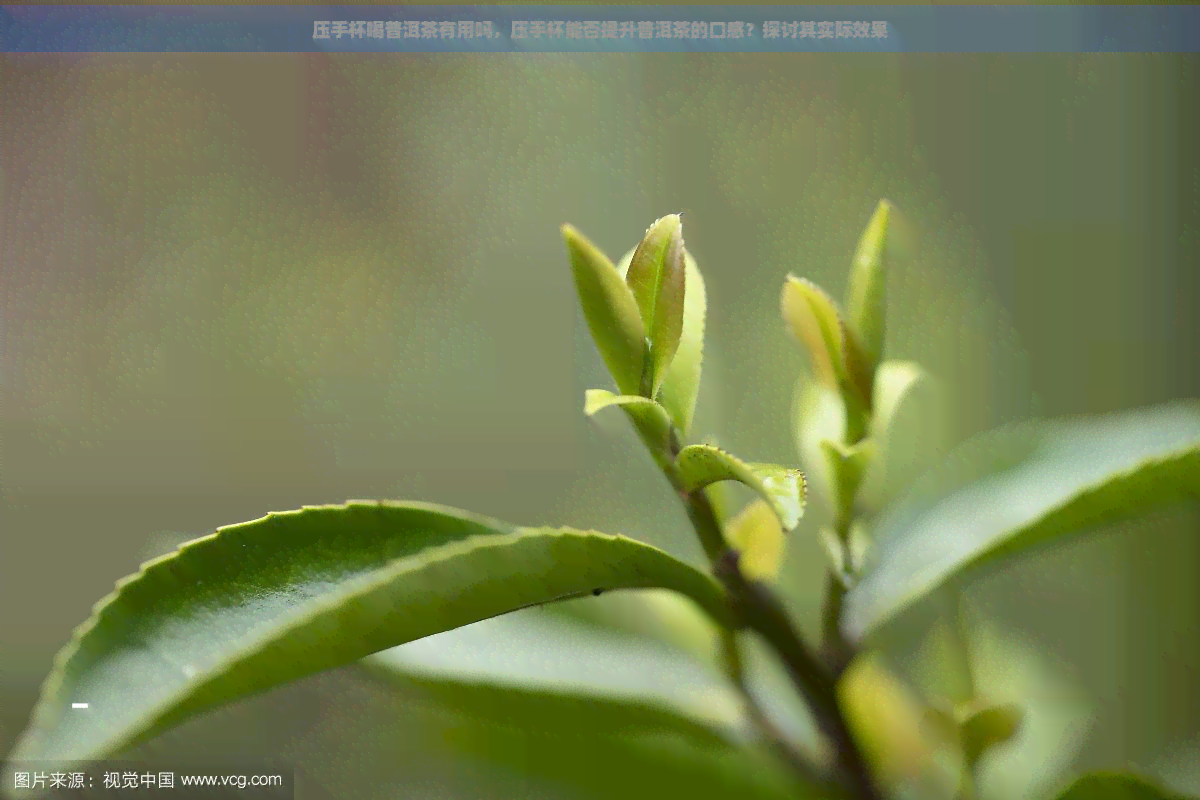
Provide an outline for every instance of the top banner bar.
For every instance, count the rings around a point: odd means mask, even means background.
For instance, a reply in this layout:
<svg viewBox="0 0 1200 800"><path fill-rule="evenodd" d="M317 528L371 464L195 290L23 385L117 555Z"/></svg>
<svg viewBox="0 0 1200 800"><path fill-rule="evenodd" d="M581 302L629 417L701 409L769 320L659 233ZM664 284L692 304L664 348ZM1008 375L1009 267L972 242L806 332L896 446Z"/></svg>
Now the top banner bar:
<svg viewBox="0 0 1200 800"><path fill-rule="evenodd" d="M1200 48L1200 7L1188 5L1092 6L633 6L562 5L553 6L0 6L0 50L7 53L172 52L572 52L901 52L926 53L1002 52L1197 52Z"/></svg>

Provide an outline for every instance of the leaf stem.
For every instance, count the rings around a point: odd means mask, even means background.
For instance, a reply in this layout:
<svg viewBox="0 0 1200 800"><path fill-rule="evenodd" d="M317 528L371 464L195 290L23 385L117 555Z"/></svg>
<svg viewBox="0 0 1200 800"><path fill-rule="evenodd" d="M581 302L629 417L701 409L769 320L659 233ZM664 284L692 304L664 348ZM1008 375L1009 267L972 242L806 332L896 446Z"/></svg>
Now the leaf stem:
<svg viewBox="0 0 1200 800"><path fill-rule="evenodd" d="M843 580L830 569L826 575L826 586L822 610L822 649L825 660L835 676L840 676L848 666L853 656L853 650L842 634L840 624L847 590Z"/></svg>
<svg viewBox="0 0 1200 800"><path fill-rule="evenodd" d="M723 537L713 509L706 495L701 490L693 493L682 493L688 512L707 551L714 548L714 541L724 550L714 563L714 572L726 587L735 614L745 626L762 636L781 658L794 684L809 704L822 731L833 743L841 770L859 800L882 800L873 783L864 759L845 722L837 700L835 679L804 643L779 598L763 583L748 580L740 570L736 551L725 548Z"/></svg>
<svg viewBox="0 0 1200 800"><path fill-rule="evenodd" d="M832 566L827 572L826 587L821 616L822 652L835 677L840 677L853 658L854 649L841 632L841 620L847 588L844 578ZM846 575L853 576L857 570L852 566L850 532L854 518L855 498L861 486L861 478L856 478L853 485L847 485L846 473L841 471L837 478L834 529L841 551L841 568ZM846 427L843 437L844 443L849 446L858 445L866 436L871 423L871 408L852 392L843 392L846 414Z"/></svg>
<svg viewBox="0 0 1200 800"><path fill-rule="evenodd" d="M668 453L655 454L655 462L667 465L663 471L682 502L717 578L725 585L734 615L741 625L758 633L778 654L798 691L806 699L822 731L832 741L840 770L857 800L883 800L873 783L868 767L842 715L836 693L836 678L807 646L794 626L782 602L766 584L747 579L739 567L737 552L729 548L715 511L703 488L688 492L672 466L682 447L682 438L673 424L668 439Z"/></svg>
<svg viewBox="0 0 1200 800"><path fill-rule="evenodd" d="M771 719L753 694L746 676L741 647L737 637L737 632L725 627L722 631L722 638L726 663L732 680L745 701L748 713L756 725L767 737L772 747L797 775L803 783L819 786L826 780L800 751L792 745L788 738Z"/></svg>
<svg viewBox="0 0 1200 800"><path fill-rule="evenodd" d="M821 613L822 655L835 676L839 678L848 666L853 657L854 649L846 640L841 631L841 620L847 588L842 575L838 575L832 564L826 572L826 587ZM842 552L842 565L847 574L851 573L850 543L849 539L850 515L844 512L838 512L834 528L836 537Z"/></svg>

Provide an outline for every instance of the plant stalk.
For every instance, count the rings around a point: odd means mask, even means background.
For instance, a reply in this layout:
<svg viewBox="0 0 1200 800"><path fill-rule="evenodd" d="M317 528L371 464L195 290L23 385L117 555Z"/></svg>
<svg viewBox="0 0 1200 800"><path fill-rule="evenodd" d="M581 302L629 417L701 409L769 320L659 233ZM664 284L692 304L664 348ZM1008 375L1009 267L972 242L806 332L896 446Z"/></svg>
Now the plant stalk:
<svg viewBox="0 0 1200 800"><path fill-rule="evenodd" d="M818 786L822 785L825 779L807 759L789 741L786 735L778 728L752 693L745 673L744 662L736 631L726 628L721 631L726 663L729 673L746 704L748 712L756 725L767 737L772 747L797 775L803 783Z"/></svg>
<svg viewBox="0 0 1200 800"><path fill-rule="evenodd" d="M835 678L839 678L848 666L854 655L854 648L842 635L841 622L847 588L842 576L832 566L827 572L825 596L822 607L822 653ZM846 575L853 575L855 571L851 566L850 547L850 530L854 518L855 498L860 487L861 476L857 477L852 486L848 485L843 473L839 473L842 477L838 480L834 531L841 548L841 568ZM861 401L853 392L843 393L847 417L843 440L847 446L858 445L866 436L872 420L870 403Z"/></svg>
<svg viewBox="0 0 1200 800"><path fill-rule="evenodd" d="M858 800L883 800L873 783L868 767L842 715L836 693L836 678L807 647L792 622L783 604L767 585L747 579L740 569L736 552L728 547L718 518L703 488L687 491L672 466L682 447L682 438L675 426L671 426L666 453L653 454L681 500L716 576L726 587L734 614L741 624L759 634L776 652L784 664L794 685L810 706L822 731L834 745L840 772Z"/></svg>
<svg viewBox="0 0 1200 800"><path fill-rule="evenodd" d="M842 576L837 574L833 565L826 572L826 586L821 616L822 655L835 677L840 677L848 666L854 655L854 649L842 634L841 621L847 589ZM848 513L842 511L838 513L835 525L835 534L842 550L843 569L849 572L850 568L849 540L850 518Z"/></svg>
<svg viewBox="0 0 1200 800"><path fill-rule="evenodd" d="M688 513L707 552L720 548L721 553L715 561L714 571L727 588L736 615L744 625L762 636L781 658L794 684L810 705L821 729L834 745L840 767L855 796L861 800L881 800L882 796L873 784L867 765L843 718L837 698L835 679L816 656L810 652L792 623L782 603L765 584L748 580L738 566L736 552L725 548L723 535L711 504L701 489L693 493L682 492Z"/></svg>
<svg viewBox="0 0 1200 800"><path fill-rule="evenodd" d="M841 619L847 590L841 577L828 570L826 577L826 587L822 610L822 649L825 660L834 675L840 677L848 667L853 655L853 649L845 639L841 630Z"/></svg>

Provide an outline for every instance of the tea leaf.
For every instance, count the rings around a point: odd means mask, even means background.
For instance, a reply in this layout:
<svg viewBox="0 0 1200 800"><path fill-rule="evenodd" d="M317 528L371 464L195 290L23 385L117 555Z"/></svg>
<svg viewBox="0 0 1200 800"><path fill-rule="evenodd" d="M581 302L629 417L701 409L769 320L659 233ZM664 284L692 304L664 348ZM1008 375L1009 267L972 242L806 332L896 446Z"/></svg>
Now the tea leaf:
<svg viewBox="0 0 1200 800"><path fill-rule="evenodd" d="M830 297L819 287L807 280L788 275L781 297L781 311L791 333L806 349L815 375L830 388L839 388L845 373L843 346L843 329L839 311Z"/></svg>
<svg viewBox="0 0 1200 800"><path fill-rule="evenodd" d="M1004 704L981 710L964 721L961 727L961 740L966 763L973 766L990 749L1009 741L1017 734L1022 722L1024 713L1020 706L1013 704Z"/></svg>
<svg viewBox="0 0 1200 800"><path fill-rule="evenodd" d="M866 352L857 332L850 328L843 322L842 332L844 369L841 379L841 391L846 398L847 406L860 416L865 416L872 406L872 386L875 363ZM860 435L866 431L859 430L856 435Z"/></svg>
<svg viewBox="0 0 1200 800"><path fill-rule="evenodd" d="M720 629L710 617L684 596L667 590L648 589L635 592L612 592L596 596L564 601L547 607L547 611L581 621L602 630L611 630L640 639L660 642L688 654L701 663L715 669L720 652Z"/></svg>
<svg viewBox="0 0 1200 800"><path fill-rule="evenodd" d="M659 399L683 435L689 433L694 413L700 384L706 309L706 290L702 276L693 258L685 249L686 286L682 332L677 349L662 383Z"/></svg>
<svg viewBox="0 0 1200 800"><path fill-rule="evenodd" d="M863 433L863 423L871 402L871 368L862 344L854 331L848 328L835 302L820 288L810 281L789 275L785 283L781 298L781 311L790 331L808 353L814 374L824 384L839 391L847 409L848 436L855 442Z"/></svg>
<svg viewBox="0 0 1200 800"><path fill-rule="evenodd" d="M875 379L874 389L873 416L871 426L873 436L881 439L887 436L897 411L910 395L914 388L923 380L928 380L928 375L919 364L912 362L890 361L881 364Z"/></svg>
<svg viewBox="0 0 1200 800"><path fill-rule="evenodd" d="M735 737L705 720L644 700L600 696L588 691L559 686L536 689L497 685L477 680L457 681L411 673L402 666L376 662L371 670L418 705L431 705L443 721L436 730L452 754L549 779L559 786L579 790L581 797L620 797L629 800L659 800L664 797L725 798L733 797L778 800L834 797L811 786L797 786L792 774L760 747ZM619 648L611 656L618 659L622 652Z"/></svg>
<svg viewBox="0 0 1200 800"><path fill-rule="evenodd" d="M858 490L875 454L875 446L871 440L865 439L852 446L848 446L836 441L825 440L820 443L833 483L836 496L837 507L845 519L850 519Z"/></svg>
<svg viewBox="0 0 1200 800"><path fill-rule="evenodd" d="M727 483L719 482L710 485L703 490L711 505L719 523L723 524L733 517L739 507L739 500L736 494L736 487Z"/></svg>
<svg viewBox="0 0 1200 800"><path fill-rule="evenodd" d="M671 422L664 408L656 402L645 397L629 395L615 395L605 390L586 390L584 413L590 417L602 409L618 405L624 410L652 454L656 455L666 451L669 446Z"/></svg>
<svg viewBox="0 0 1200 800"><path fill-rule="evenodd" d="M739 564L743 573L750 579L773 583L777 578L784 558L785 540L779 517L768 503L760 498L754 500L728 521L725 528L728 543L739 552Z"/></svg>
<svg viewBox="0 0 1200 800"><path fill-rule="evenodd" d="M922 367L912 362L886 361L879 365L875 375L873 409L868 435L878 445L877 455L864 480L859 499L872 511L882 508L942 455L945 426L938 401L937 384Z"/></svg>
<svg viewBox="0 0 1200 800"><path fill-rule="evenodd" d="M960 447L938 468L925 475L876 527L875 559L846 599L843 628L850 640L855 642L958 571L987 565L1051 545L1113 519L1130 516L1150 506L1200 494L1200 404L1189 402L1064 422L1021 425L987 434Z"/></svg>
<svg viewBox="0 0 1200 800"><path fill-rule="evenodd" d="M837 691L847 723L883 786L893 790L888 796L900 796L903 788L919 797L943 797L948 795L931 790L952 783L938 759L938 749L941 743L938 730L931 725L930 707L921 696L890 668L879 653L869 651L860 654L849 665L838 684ZM927 789L918 794L914 789Z"/></svg>
<svg viewBox="0 0 1200 800"><path fill-rule="evenodd" d="M836 390L821 383L801 378L796 385L793 408L794 433L797 452L805 470L810 489L832 509L836 509L837 500L836 485L820 443L825 440L842 441L846 431L846 414L842 398Z"/></svg>
<svg viewBox="0 0 1200 800"><path fill-rule="evenodd" d="M794 529L803 513L806 496L804 476L799 470L768 464L753 464L742 461L729 453L708 445L690 445L681 451L676 460L676 467L687 491L694 491L719 481L731 480L743 483L758 493L771 506L786 531Z"/></svg>
<svg viewBox="0 0 1200 800"><path fill-rule="evenodd" d="M745 721L741 699L712 660L702 661L658 635L658 628L678 620L681 612L689 620L711 621L691 601L661 589L611 592L520 611L471 624L368 656L359 663L367 672L484 684L502 688L535 690L568 698L593 698L619 705L650 706L675 713L731 736L743 730ZM675 613L645 622L604 616L615 608L624 613L671 611ZM660 606L642 601L647 597L676 601L679 605ZM636 726L638 710L634 707L625 722ZM717 632L715 627L710 633L715 656ZM586 614L602 608L600 620ZM617 728L622 720L614 719L610 727Z"/></svg>
<svg viewBox="0 0 1200 800"><path fill-rule="evenodd" d="M597 348L622 394L635 395L640 393L645 351L645 328L634 296L609 259L571 225L563 225L562 230L569 254L575 283L583 314Z"/></svg>
<svg viewBox="0 0 1200 800"><path fill-rule="evenodd" d="M694 259L685 246L684 257L686 270L683 325L678 347L667 371L657 399L667 411L681 435L686 436L690 431L700 386L706 316L706 291L704 279ZM626 253L616 267L624 279L636 248Z"/></svg>
<svg viewBox="0 0 1200 800"><path fill-rule="evenodd" d="M224 528L146 564L99 604L56 659L30 724L11 758L53 764L105 757L146 739L202 711L387 648L524 607L592 593L596 589L660 587L682 592L719 620L729 622L722 591L712 578L655 548L624 537L566 529L522 528L445 507L425 504L357 501L343 505L310 507ZM89 702L87 713L72 711L71 702Z"/></svg>
<svg viewBox="0 0 1200 800"><path fill-rule="evenodd" d="M1057 800L1188 800L1183 796L1163 789L1139 777L1128 774L1098 772L1086 775L1078 779L1059 796Z"/></svg>
<svg viewBox="0 0 1200 800"><path fill-rule="evenodd" d="M873 375L880 360L885 345L886 316L887 246L889 222L892 206L885 200L880 202L860 239L853 259L846 303L846 322L862 344L867 373Z"/></svg>
<svg viewBox="0 0 1200 800"><path fill-rule="evenodd" d="M677 213L660 218L648 229L644 238L635 250L626 275L626 281L634 296L650 341L651 355L651 397L656 396L679 344L683 329L686 273L681 219Z"/></svg>
<svg viewBox="0 0 1200 800"><path fill-rule="evenodd" d="M830 569L837 578L847 585L852 571L847 544L843 542L834 529L828 526L822 526L819 531L819 541L827 556Z"/></svg>
<svg viewBox="0 0 1200 800"><path fill-rule="evenodd" d="M944 705L929 703L923 712L922 721L922 730L928 739L956 747L961 746L961 732L959 723L952 710L947 709Z"/></svg>

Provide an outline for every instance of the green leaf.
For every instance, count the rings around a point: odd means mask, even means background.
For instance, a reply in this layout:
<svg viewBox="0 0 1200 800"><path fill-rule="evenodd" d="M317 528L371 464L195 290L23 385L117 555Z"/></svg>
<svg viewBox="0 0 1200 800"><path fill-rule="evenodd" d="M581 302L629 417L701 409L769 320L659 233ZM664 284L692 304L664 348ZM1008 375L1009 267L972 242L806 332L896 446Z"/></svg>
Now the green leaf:
<svg viewBox="0 0 1200 800"><path fill-rule="evenodd" d="M1188 402L1071 421L1018 426L980 437L955 450L943 465L928 474L878 523L873 561L845 601L844 631L851 641L860 641L872 630L955 573L987 565L1059 542L1070 535L1158 504L1200 494L1200 404Z"/></svg>
<svg viewBox="0 0 1200 800"><path fill-rule="evenodd" d="M1184 796L1166 790L1148 782L1142 778L1128 774L1098 772L1083 776L1070 785L1062 794L1058 795L1058 800L1187 800Z"/></svg>
<svg viewBox="0 0 1200 800"><path fill-rule="evenodd" d="M952 710L947 708L942 704L929 703L923 710L921 728L927 739L956 747L961 746L961 732L959 723Z"/></svg>
<svg viewBox="0 0 1200 800"><path fill-rule="evenodd" d="M976 628L965 615L964 605L955 586L948 583L931 593L927 607L932 619L912 622L920 631L904 631L893 634L904 637L914 644L909 674L929 696L943 700L956 709L971 708L977 701L980 693L975 681L971 644Z"/></svg>
<svg viewBox="0 0 1200 800"><path fill-rule="evenodd" d="M835 480L820 443L825 440L844 441L846 426L846 416L842 398L836 390L821 383L801 378L797 383L794 394L793 414L795 439L798 454L805 471L811 490L832 510L836 510L837 497Z"/></svg>
<svg viewBox="0 0 1200 800"><path fill-rule="evenodd" d="M640 393L645 351L645 329L634 296L609 259L571 225L563 225L562 230L569 254L575 283L583 314L597 348L622 394L633 395Z"/></svg>
<svg viewBox="0 0 1200 800"><path fill-rule="evenodd" d="M847 589L851 586L864 560L864 554L868 551L870 542L864 531L864 526L861 520L855 519L851 523L844 542L834 528L824 524L819 530L819 542L826 554L830 568L835 576L839 578Z"/></svg>
<svg viewBox="0 0 1200 800"><path fill-rule="evenodd" d="M875 375L872 411L868 435L878 446L877 456L864 480L860 499L872 512L882 508L944 454L945 426L935 382L918 364L911 362L886 361L879 365Z"/></svg>
<svg viewBox="0 0 1200 800"><path fill-rule="evenodd" d="M919 364L913 362L889 361L881 364L877 373L874 386L873 415L871 423L872 435L880 439L885 438L888 434L898 411L919 383L928 379L928 375Z"/></svg>
<svg viewBox="0 0 1200 800"><path fill-rule="evenodd" d="M957 775L951 776L938 753L942 742L928 703L899 675L892 670L878 651L864 651L853 660L838 682L837 693L847 724L883 788L888 790L886 796L947 797L946 789L955 784Z"/></svg>
<svg viewBox="0 0 1200 800"><path fill-rule="evenodd" d="M964 721L961 727L961 738L964 756L968 765L975 765L987 751L1012 739L1019 731L1024 715L1020 705L1010 703L991 707L979 711Z"/></svg>
<svg viewBox="0 0 1200 800"><path fill-rule="evenodd" d="M630 419L648 449L656 456L669 450L671 422L664 408L656 402L644 397L633 395L616 395L604 390L586 390L584 412L590 417L602 409L614 406L620 406Z"/></svg>
<svg viewBox="0 0 1200 800"><path fill-rule="evenodd" d="M872 386L874 366L857 333L843 324L843 344L844 374L842 378L842 393L847 397L847 405L859 415L865 417L872 401ZM853 435L862 435L864 431L856 430Z"/></svg>
<svg viewBox="0 0 1200 800"><path fill-rule="evenodd" d="M814 374L830 388L839 388L845 373L843 349L843 329L840 314L834 301L819 287L810 281L789 275L785 282L781 298L781 311L789 330L805 349L809 357Z"/></svg>
<svg viewBox="0 0 1200 800"><path fill-rule="evenodd" d="M681 218L677 213L658 219L647 231L642 241L635 250L626 275L626 281L634 296L650 341L651 351L651 396L656 396L679 344L683 329L686 276Z"/></svg>
<svg viewBox="0 0 1200 800"><path fill-rule="evenodd" d="M777 579L783 560L786 543L780 521L771 505L760 498L754 500L730 519L724 528L729 544L739 552L739 564L743 573L750 579L766 582L773 582Z"/></svg>
<svg viewBox="0 0 1200 800"><path fill-rule="evenodd" d="M642 601L646 595L678 602L671 620L705 618L688 600L662 590L614 591L553 605L519 611L458 628L368 656L361 663L370 669L524 689L564 691L576 696L651 704L678 712L729 734L744 730L745 720L741 698L720 670L655 635L657 619L648 622L620 617L618 623L630 627L615 627L605 615L599 621L578 610L585 607L615 608L625 611L658 612L668 607Z"/></svg>
<svg viewBox="0 0 1200 800"><path fill-rule="evenodd" d="M712 507L719 523L724 524L739 510L740 505L736 487L727 483L715 483L705 488L704 492ZM709 442L712 446L716 446L716 442Z"/></svg>
<svg viewBox="0 0 1200 800"><path fill-rule="evenodd" d="M635 592L611 592L596 596L569 600L546 607L548 611L579 620L602 630L617 631L625 635L660 642L688 654L698 662L715 668L720 654L720 630L711 617L701 611L693 602L676 593L664 590L647 589Z"/></svg>
<svg viewBox="0 0 1200 800"><path fill-rule="evenodd" d="M516 613L450 631L367 657L361 664L402 691L413 685L436 707L457 717L444 739L461 755L484 757L500 765L553 778L603 796L660 798L670 796L776 796L777 789L785 792L793 777L752 743L742 700L723 674L692 661L688 656L647 637L635 619L636 635L583 622L557 612L567 606L598 605L617 600L632 601L624 611L645 611L640 601L652 595L676 604L689 602L663 591L617 592ZM658 758L660 742L683 758ZM803 790L798 797L814 796Z"/></svg>
<svg viewBox="0 0 1200 800"><path fill-rule="evenodd" d="M691 427L700 385L706 311L706 291L703 278L692 256L685 249L686 288L682 334L674 357L667 371L661 387L659 399L683 435L687 435Z"/></svg>
<svg viewBox="0 0 1200 800"><path fill-rule="evenodd" d="M830 569L844 584L848 585L852 571L847 544L843 542L834 529L828 526L822 526L819 530L819 541L828 558Z"/></svg>
<svg viewBox="0 0 1200 800"><path fill-rule="evenodd" d="M689 433L694 415L700 384L706 314L706 291L703 277L694 259L685 246L684 255L686 272L683 325L679 344L662 384L658 399L667 410L675 425L684 437ZM626 253L617 265L618 272L625 278L636 248Z"/></svg>
<svg viewBox="0 0 1200 800"><path fill-rule="evenodd" d="M743 483L759 494L771 506L786 531L794 529L803 513L805 501L805 482L803 474L799 470L768 464L751 464L715 447L697 444L683 448L676 460L676 467L687 491L691 492L719 481L731 480Z"/></svg>
<svg viewBox="0 0 1200 800"><path fill-rule="evenodd" d="M811 786L799 786L781 764L756 746L735 739L699 720L669 709L642 702L612 699L560 689L537 690L407 675L398 669L391 676L379 676L418 701L440 710L444 720L436 733L452 753L547 779L574 790L579 797L654 800L669 797L710 798L746 797L776 800L832 797Z"/></svg>
<svg viewBox="0 0 1200 800"><path fill-rule="evenodd" d="M849 440L854 443L863 434L862 423L871 402L871 374L863 346L855 333L846 326L837 304L819 287L809 281L788 275L781 297L781 310L789 330L807 351L814 374L824 384L839 391L850 413L847 418Z"/></svg>
<svg viewBox="0 0 1200 800"><path fill-rule="evenodd" d="M884 199L878 205L860 239L853 259L846 303L847 324L862 344L865 366L869 375L873 375L883 352L886 328L886 255L889 223L892 206Z"/></svg>
<svg viewBox="0 0 1200 800"><path fill-rule="evenodd" d="M150 737L202 711L318 671L352 662L370 653L524 607L591 593L595 589L662 587L682 592L718 619L729 621L721 590L714 579L654 548L623 537L565 529L519 528L487 518L428 504L355 501L344 505L310 507L224 528L147 564L100 603L56 659L33 718L12 759L57 763L104 757ZM86 712L71 710L72 701L91 704Z"/></svg>
<svg viewBox="0 0 1200 800"><path fill-rule="evenodd" d="M855 445L848 446L836 441L825 440L820 443L836 492L838 507L846 519L851 518L854 504L864 477L875 455L875 445L870 439L864 439Z"/></svg>

